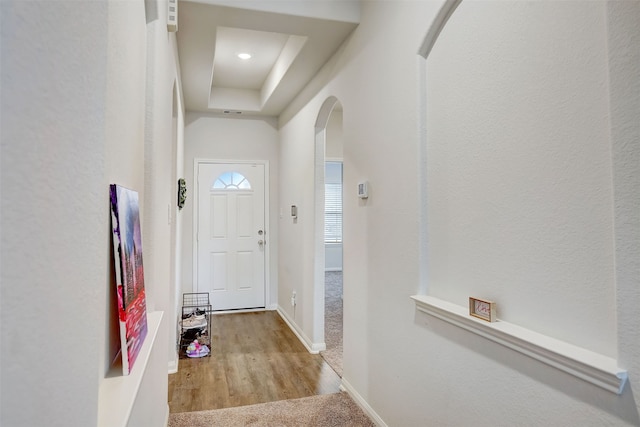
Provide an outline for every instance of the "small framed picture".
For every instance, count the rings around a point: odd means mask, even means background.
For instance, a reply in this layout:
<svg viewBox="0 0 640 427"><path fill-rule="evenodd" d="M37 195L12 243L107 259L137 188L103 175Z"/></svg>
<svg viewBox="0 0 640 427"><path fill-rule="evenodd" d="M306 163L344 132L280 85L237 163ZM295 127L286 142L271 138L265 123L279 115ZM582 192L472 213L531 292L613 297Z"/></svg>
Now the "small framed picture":
<svg viewBox="0 0 640 427"><path fill-rule="evenodd" d="M491 301L486 300L472 297L469 297L469 314L473 316L489 322L496 322L496 303Z"/></svg>

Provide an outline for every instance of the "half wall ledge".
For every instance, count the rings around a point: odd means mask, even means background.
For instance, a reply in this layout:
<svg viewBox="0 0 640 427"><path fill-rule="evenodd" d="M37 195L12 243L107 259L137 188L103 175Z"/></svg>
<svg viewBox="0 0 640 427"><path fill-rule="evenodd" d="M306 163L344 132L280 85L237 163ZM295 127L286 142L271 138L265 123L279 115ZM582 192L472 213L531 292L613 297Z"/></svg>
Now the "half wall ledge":
<svg viewBox="0 0 640 427"><path fill-rule="evenodd" d="M555 339L504 321L498 321L491 323L469 316L467 308L431 296L421 295L416 295L411 297L415 301L416 309L519 352L616 394L621 394L624 388L628 376L627 371L618 367L616 359Z"/></svg>
<svg viewBox="0 0 640 427"><path fill-rule="evenodd" d="M98 418L98 427L123 427L129 425L129 420L134 409L143 380L150 375L155 375L157 372L148 372L149 362L153 351L163 351L164 349L158 349L155 345L164 312L160 311L147 312L148 332L137 358L135 366L129 375L125 376L121 374L121 367L113 370L118 372L107 378L103 379L99 389ZM168 411L168 406L157 409ZM162 366L166 368L166 362ZM149 399L146 395L144 398Z"/></svg>

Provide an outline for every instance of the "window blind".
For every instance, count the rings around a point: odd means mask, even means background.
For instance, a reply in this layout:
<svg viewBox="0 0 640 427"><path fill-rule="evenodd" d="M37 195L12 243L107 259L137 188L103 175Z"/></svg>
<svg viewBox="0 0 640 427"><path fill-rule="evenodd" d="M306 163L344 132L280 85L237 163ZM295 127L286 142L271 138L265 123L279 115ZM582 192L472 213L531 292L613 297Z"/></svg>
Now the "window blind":
<svg viewBox="0 0 640 427"><path fill-rule="evenodd" d="M342 183L325 183L325 243L342 243Z"/></svg>

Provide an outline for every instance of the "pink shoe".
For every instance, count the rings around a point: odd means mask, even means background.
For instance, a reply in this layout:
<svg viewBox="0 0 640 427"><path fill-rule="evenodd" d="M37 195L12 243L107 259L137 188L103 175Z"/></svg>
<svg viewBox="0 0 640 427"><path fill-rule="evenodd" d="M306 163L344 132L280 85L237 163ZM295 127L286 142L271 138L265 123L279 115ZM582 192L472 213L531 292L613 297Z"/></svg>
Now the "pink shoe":
<svg viewBox="0 0 640 427"><path fill-rule="evenodd" d="M198 347L200 348L192 349L194 350L187 349L186 353L188 357L192 358L196 358L203 357L209 354L209 349L206 345L202 345Z"/></svg>

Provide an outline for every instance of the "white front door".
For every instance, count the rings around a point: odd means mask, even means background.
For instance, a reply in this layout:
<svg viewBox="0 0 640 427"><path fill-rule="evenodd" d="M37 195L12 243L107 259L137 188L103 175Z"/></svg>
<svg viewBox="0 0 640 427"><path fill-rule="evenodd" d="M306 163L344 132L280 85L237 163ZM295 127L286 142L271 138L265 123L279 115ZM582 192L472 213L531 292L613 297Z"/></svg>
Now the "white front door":
<svg viewBox="0 0 640 427"><path fill-rule="evenodd" d="M197 292L209 292L213 310L227 310L265 307L265 251L266 245L265 214L265 164L207 163L198 163L197 271Z"/></svg>

